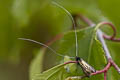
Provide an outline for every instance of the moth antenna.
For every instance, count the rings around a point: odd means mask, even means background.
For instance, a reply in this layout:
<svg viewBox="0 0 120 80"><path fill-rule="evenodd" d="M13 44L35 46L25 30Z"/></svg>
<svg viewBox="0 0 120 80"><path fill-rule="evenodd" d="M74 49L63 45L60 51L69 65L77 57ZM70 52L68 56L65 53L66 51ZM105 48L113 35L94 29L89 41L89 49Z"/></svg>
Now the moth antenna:
<svg viewBox="0 0 120 80"><path fill-rule="evenodd" d="M76 25L74 20L70 12L63 7L57 3L53 1L52 2L52 3L60 8L65 11L70 18L71 18L72 22L75 32L75 38L76 44L75 42L76 46L76 56L78 56L78 42L76 29Z"/></svg>
<svg viewBox="0 0 120 80"><path fill-rule="evenodd" d="M39 44L49 49L55 54L59 56L64 57L66 55L62 55L58 53L53 49L45 44L31 39L23 38L18 38L18 39L26 41L29 41L34 43ZM73 58L75 57L71 57L69 58Z"/></svg>

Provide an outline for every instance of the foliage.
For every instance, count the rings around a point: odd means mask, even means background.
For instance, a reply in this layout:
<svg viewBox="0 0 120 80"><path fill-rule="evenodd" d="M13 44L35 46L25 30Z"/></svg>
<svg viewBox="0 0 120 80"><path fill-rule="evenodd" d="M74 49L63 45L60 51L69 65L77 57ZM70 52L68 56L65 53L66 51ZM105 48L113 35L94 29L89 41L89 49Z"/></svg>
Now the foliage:
<svg viewBox="0 0 120 80"><path fill-rule="evenodd" d="M102 69L104 67L105 63L104 55L103 54L104 52L99 41L97 39L96 41L95 35L96 33L94 27L92 28L88 28L81 30L77 31L78 37L79 52L79 56L83 58L85 60L89 62L89 64L93 64L91 65L96 69ZM73 31L71 32L69 32L65 33L63 38L60 44L60 50L58 50L59 53L63 53L65 56L65 54L69 56L76 56L74 55L75 49L75 38L74 40L75 36ZM63 76L58 74L61 74L58 72L61 72L65 69L62 69L62 67L65 65L61 66L61 68L58 67L56 65L54 68L44 72L37 76L37 78L33 76L34 77L30 80L34 79L35 80L53 80L54 77L54 80L63 80L65 80L61 78L59 79L60 78L57 75L61 76L60 77ZM91 80L100 79L103 77L101 76L95 76L97 77L92 77ZM74 74L78 75L76 71L78 69L74 69L76 70L71 73ZM67 70L66 73L63 74L65 75L67 74ZM50 78L46 78L49 77L50 74L51 75ZM38 62L38 60L34 61L37 62ZM36 66L38 65L40 64L36 64ZM31 72L34 73L34 72L35 71ZM100 63L95 63L98 62ZM56 66L57 68L56 70ZM80 72L82 72L81 70ZM70 74L69 72L68 74ZM50 71L52 72L49 72ZM52 74L53 73L55 74ZM49 75L46 75L47 74Z"/></svg>
<svg viewBox="0 0 120 80"><path fill-rule="evenodd" d="M55 42L49 47L51 47L59 53L63 54L61 55L74 56L75 58L75 40L74 31L70 29L72 28L72 24L70 19L66 13L57 7L52 4L51 5L52 0L1 0L0 3L0 11L1 9L0 16L0 37L1 35L0 44L0 63L1 61L0 68L0 79L3 80L28 80L28 73L30 78L30 79L39 80L63 80L70 76L83 75L81 68L75 64L62 64L66 61L66 57L63 58L56 55L47 49L43 48L39 49L40 45L36 45L32 43L18 40L19 37L23 37L32 39L45 43L52 39L55 35L63 33L63 37ZM119 24L120 26L119 17L120 19L119 14L120 12L119 7L120 1L118 0L53 0L58 3L64 7L72 14L76 14L80 13L84 15L90 19L96 24L100 22L101 21L111 21L115 26L116 24L117 33L117 37L120 37L119 34L120 34L119 29L120 31ZM94 32L94 28L95 27L91 28L88 26L86 26L85 23L79 20L77 22L81 24L76 27L78 27L81 25L85 25L85 26L86 27L81 27L77 29L78 38L79 52L79 56L81 57L96 69L98 70L103 68L105 66L106 62L104 55L104 51L103 51L101 43L99 41L96 36L96 32ZM119 55L120 43L113 42L109 41L106 41L111 54L115 62L120 66L119 59L120 53ZM120 77L114 69L110 69L108 76L109 74L108 80L118 80ZM89 78L84 79L87 80L93 80L98 79L103 80L103 75L96 75ZM107 28L106 32L110 32L109 28L108 30ZM67 61L69 61L72 59L68 59ZM68 71L68 73L66 69L70 69ZM80 28L84 28L85 29L80 29ZM40 78L45 78L43 79Z"/></svg>

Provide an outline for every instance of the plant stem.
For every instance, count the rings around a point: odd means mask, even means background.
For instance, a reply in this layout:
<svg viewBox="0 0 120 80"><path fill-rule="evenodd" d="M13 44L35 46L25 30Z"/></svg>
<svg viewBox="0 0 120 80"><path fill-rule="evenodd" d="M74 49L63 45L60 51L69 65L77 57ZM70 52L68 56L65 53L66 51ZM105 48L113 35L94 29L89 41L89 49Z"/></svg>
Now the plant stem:
<svg viewBox="0 0 120 80"><path fill-rule="evenodd" d="M106 44L104 39L103 36L102 31L100 30L98 30L97 33L99 39L102 45L105 52L105 55L107 59L108 60L112 58Z"/></svg>
<svg viewBox="0 0 120 80"><path fill-rule="evenodd" d="M96 72L91 74L92 75L100 74L105 72L109 70L108 69L112 66L111 65L110 61L105 68L101 70L97 71Z"/></svg>
<svg viewBox="0 0 120 80"><path fill-rule="evenodd" d="M104 72L104 80L107 80L107 72Z"/></svg>
<svg viewBox="0 0 120 80"><path fill-rule="evenodd" d="M110 61L112 65L119 73L120 75L120 67L119 69L118 65L116 65L114 61L111 59L109 59L109 63Z"/></svg>
<svg viewBox="0 0 120 80"><path fill-rule="evenodd" d="M65 62L64 64L75 63L79 63L76 61L67 61L69 62Z"/></svg>
<svg viewBox="0 0 120 80"><path fill-rule="evenodd" d="M110 40L116 42L120 42L120 38L111 38L111 36L103 35L104 38L108 40Z"/></svg>
<svg viewBox="0 0 120 80"><path fill-rule="evenodd" d="M80 19L84 21L84 22L90 26L95 26L95 24L85 16L84 16L80 14L76 14L77 17L78 15Z"/></svg>
<svg viewBox="0 0 120 80"><path fill-rule="evenodd" d="M58 40L62 37L63 37L63 34L59 34L57 35L50 40L46 43L45 44L49 46L50 45L54 42Z"/></svg>

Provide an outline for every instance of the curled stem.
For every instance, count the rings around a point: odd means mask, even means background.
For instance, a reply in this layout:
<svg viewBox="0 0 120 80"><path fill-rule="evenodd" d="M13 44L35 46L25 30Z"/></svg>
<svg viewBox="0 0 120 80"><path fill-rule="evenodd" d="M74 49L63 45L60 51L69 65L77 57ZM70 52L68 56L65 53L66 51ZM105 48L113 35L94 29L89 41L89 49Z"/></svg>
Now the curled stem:
<svg viewBox="0 0 120 80"><path fill-rule="evenodd" d="M115 38L116 34L116 29L114 25L112 23L108 22L102 22L98 24L100 26L105 25L105 24L110 26L113 30L114 31L113 35L108 38L111 40L114 38ZM106 35L104 33L103 36L105 39L109 39L107 38L108 36L106 38Z"/></svg>
<svg viewBox="0 0 120 80"><path fill-rule="evenodd" d="M110 28L111 26L114 32L112 36L109 36L105 34L103 34L104 39L111 40L111 41L120 42L120 38L115 38L116 34L116 29L114 25L112 23L108 22L101 22L102 25L106 24L110 26ZM89 19L87 17L80 14L76 14L75 16L80 18L82 20L87 24L90 26L94 26L95 24Z"/></svg>
<svg viewBox="0 0 120 80"><path fill-rule="evenodd" d="M111 36L103 35L104 38L108 40L110 40L116 42L120 42L120 38L111 38Z"/></svg>

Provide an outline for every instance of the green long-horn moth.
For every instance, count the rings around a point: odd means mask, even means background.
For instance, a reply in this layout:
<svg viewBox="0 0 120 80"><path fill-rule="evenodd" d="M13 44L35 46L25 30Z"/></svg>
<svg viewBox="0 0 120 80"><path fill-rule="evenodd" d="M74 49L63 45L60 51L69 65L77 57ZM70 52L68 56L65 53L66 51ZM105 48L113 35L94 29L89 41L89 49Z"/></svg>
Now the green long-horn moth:
<svg viewBox="0 0 120 80"><path fill-rule="evenodd" d="M79 64L80 66L87 77L90 77L90 74L96 72L96 70L86 62L81 58L80 57L76 57L76 61L78 62L78 66Z"/></svg>

